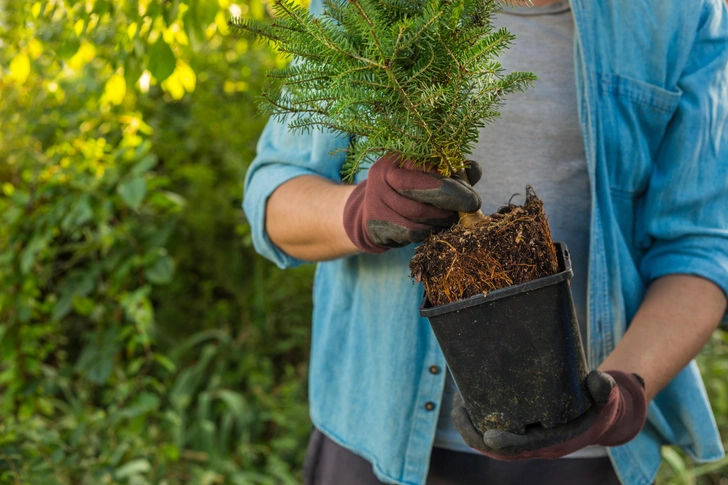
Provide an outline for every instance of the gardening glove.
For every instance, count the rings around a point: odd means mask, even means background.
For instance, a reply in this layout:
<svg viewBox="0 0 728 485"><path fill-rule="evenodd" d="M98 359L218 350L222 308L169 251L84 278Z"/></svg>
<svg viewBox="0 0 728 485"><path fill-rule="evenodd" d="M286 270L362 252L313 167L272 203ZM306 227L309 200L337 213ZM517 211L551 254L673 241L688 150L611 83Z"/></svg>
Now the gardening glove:
<svg viewBox="0 0 728 485"><path fill-rule="evenodd" d="M588 374L586 382L594 404L587 412L570 422L551 428L535 427L527 429L525 434L521 435L495 429L487 430L483 436L474 427L464 406L460 394L456 394L451 418L455 427L469 446L492 458L506 461L539 458L551 459L561 457L590 445L617 446L628 442L637 435L645 423L647 411L647 403L644 386L644 382L640 376L617 371L593 371Z"/></svg>
<svg viewBox="0 0 728 485"><path fill-rule="evenodd" d="M477 163L470 161L471 167L465 171L471 185L456 177L445 177L434 171L425 172L423 168L415 168L410 161L404 161L396 155L390 154L381 158L370 167L367 179L358 184L346 202L343 219L347 235L358 248L367 253L381 253L391 248L396 248L424 240L431 232L443 230L458 222L458 212L475 212L481 207L481 198L472 187L481 177L481 169Z"/></svg>

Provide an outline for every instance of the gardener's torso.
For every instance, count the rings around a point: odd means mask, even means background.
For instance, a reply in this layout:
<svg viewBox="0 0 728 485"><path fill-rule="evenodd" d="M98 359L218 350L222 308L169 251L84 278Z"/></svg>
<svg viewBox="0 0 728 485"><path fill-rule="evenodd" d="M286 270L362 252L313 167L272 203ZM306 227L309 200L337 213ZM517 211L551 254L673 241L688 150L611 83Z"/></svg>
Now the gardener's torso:
<svg viewBox="0 0 728 485"><path fill-rule="evenodd" d="M514 203L522 203L525 196L525 184L532 184L545 206L554 241L565 241L570 251L574 273L571 283L575 306L583 338L586 331L587 309L586 305L591 197L585 153L579 124L574 76L573 48L574 24L568 2L563 1L540 7L507 7L496 21L496 27L506 27L518 41L498 59L506 71L533 71L539 78L534 87L522 93L511 93L501 109L501 119L481 131L480 139L471 157L482 165L484 176L475 187L482 197L484 213L492 213L513 198ZM458 451L477 453L466 445L450 421L451 402L456 389L454 381L448 372L440 411L435 446ZM575 458L606 456L605 447L591 447L569 456Z"/></svg>
<svg viewBox="0 0 728 485"><path fill-rule="evenodd" d="M644 202L645 189L656 166L655 158L680 99L678 85L687 61L708 65L709 58L695 58L693 45L698 29L715 29L728 38L726 21L702 22L706 12L723 7L722 0L687 2L675 0L571 0L578 41L575 60L577 102L589 173L592 214L590 223L588 305L590 333L591 367L595 367L617 343L644 295L644 271L654 275L656 262L645 266L644 255L650 241L640 222L665 209ZM445 362L427 320L417 315L423 290L409 279L407 265L413 253L412 246L378 255L360 255L319 264L314 285L314 308L309 390L311 419L326 435L372 462L377 476L386 483L424 484L445 382ZM648 425L629 445L610 449L610 455L625 485L651 483L660 461L660 445L665 442L681 443L696 459L715 459L723 453L696 365L690 364L651 404ZM271 122L260 139L258 157L247 173L246 206L257 250L283 267L300 263L275 247L264 233L265 199L278 185L297 176L314 174L337 180L347 139L319 132L292 137L284 124ZM699 187L682 190L686 200L701 201L706 191L718 199L716 177L704 179ZM542 198L550 192L528 174L516 187L504 189L506 198L532 180ZM703 149L700 167L714 166L715 155ZM663 169L679 162L670 153L660 152ZM713 58L728 47L728 40L714 42ZM479 157L485 166L485 179L491 178L492 162L486 157ZM485 191L486 209L502 202ZM312 11L321 12L321 0L312 0ZM718 90L705 92L705 96L723 96ZM565 164L576 159L560 152ZM702 273L710 273L711 267L695 266ZM691 252L684 261L700 260ZM693 89L688 100L697 98Z"/></svg>

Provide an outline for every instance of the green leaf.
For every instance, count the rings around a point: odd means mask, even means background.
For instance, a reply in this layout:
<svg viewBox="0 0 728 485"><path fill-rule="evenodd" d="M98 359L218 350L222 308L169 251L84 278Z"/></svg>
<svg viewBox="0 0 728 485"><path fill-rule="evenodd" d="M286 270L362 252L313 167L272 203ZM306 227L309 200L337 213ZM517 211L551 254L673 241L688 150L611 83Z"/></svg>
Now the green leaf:
<svg viewBox="0 0 728 485"><path fill-rule="evenodd" d="M176 206L183 207L186 203L186 199L182 196L180 194L169 191L163 191L162 193L164 197L165 197Z"/></svg>
<svg viewBox="0 0 728 485"><path fill-rule="evenodd" d="M124 202L134 209L138 209L146 194L147 186L146 181L143 177L137 176L121 184L118 190L120 195Z"/></svg>
<svg viewBox="0 0 728 485"><path fill-rule="evenodd" d="M164 443L160 448L161 453L165 456L171 461L175 462L179 460L180 454L179 447L171 443Z"/></svg>
<svg viewBox="0 0 728 485"><path fill-rule="evenodd" d="M128 88L132 90L141 76L144 70L143 65L139 57L133 54L129 54L124 61L124 75Z"/></svg>
<svg viewBox="0 0 728 485"><path fill-rule="evenodd" d="M80 46L80 42L78 38L74 34L70 34L69 36L63 43L58 51L58 55L63 59L70 59L78 50Z"/></svg>
<svg viewBox="0 0 728 485"><path fill-rule="evenodd" d="M50 238L50 234L44 234L44 235L33 238L21 254L20 267L22 273L28 273L31 269L36 261L36 258L39 252L46 249Z"/></svg>
<svg viewBox="0 0 728 485"><path fill-rule="evenodd" d="M94 308L95 304L93 300L87 297L77 294L73 296L72 303L73 309L80 315L86 316L90 315Z"/></svg>
<svg viewBox="0 0 728 485"><path fill-rule="evenodd" d="M662 456L676 474L677 483L683 485L689 485L690 481L688 474L687 466L684 460L676 450L671 447L662 447Z"/></svg>
<svg viewBox="0 0 728 485"><path fill-rule="evenodd" d="M170 76L174 70L176 65L176 59L169 45L161 38L156 43L152 44L149 48L148 62L147 67L158 82L162 82Z"/></svg>
<svg viewBox="0 0 728 485"><path fill-rule="evenodd" d="M157 259L151 266L145 269L145 276L152 284L162 285L171 282L175 268L174 260L169 255L163 255Z"/></svg>
<svg viewBox="0 0 728 485"><path fill-rule="evenodd" d="M131 174L135 176L140 176L144 174L156 166L157 162L157 157L153 154L146 154L131 170Z"/></svg>
<svg viewBox="0 0 728 485"><path fill-rule="evenodd" d="M54 308L52 316L53 320L59 320L68 314L73 306L76 295L84 296L89 294L94 287L96 279L98 275L99 268L97 267L87 271L80 270L72 273L65 279L60 287L60 296Z"/></svg>
<svg viewBox="0 0 728 485"><path fill-rule="evenodd" d="M176 18L178 14L179 8L179 0L175 0L171 2L169 1L166 2L164 7L162 11L162 15L164 19L166 24L170 26ZM150 4L150 9L152 6ZM155 2L152 2L153 5Z"/></svg>
<svg viewBox="0 0 728 485"><path fill-rule="evenodd" d="M145 459L137 459L126 463L117 469L113 476L118 480L131 477L135 475L143 474L149 472L151 469L151 464Z"/></svg>
<svg viewBox="0 0 728 485"><path fill-rule="evenodd" d="M93 210L88 196L84 196L76 202L68 213L63 219L60 226L65 230L72 230L85 224L93 218Z"/></svg>
<svg viewBox="0 0 728 485"><path fill-rule="evenodd" d="M222 389L217 392L216 396L224 402L235 417L239 424L243 424L247 419L248 415L247 410L247 405L244 397L242 394L234 392L230 390Z"/></svg>
<svg viewBox="0 0 728 485"><path fill-rule="evenodd" d="M117 328L111 328L99 334L91 334L74 368L94 383L100 385L105 384L110 376L114 366L114 361L117 353L120 349L120 345L118 341L119 333Z"/></svg>
<svg viewBox="0 0 728 485"><path fill-rule="evenodd" d="M158 409L160 405L160 398L154 394L146 392L140 395L131 406L121 411L121 415L127 418L133 418L147 414Z"/></svg>
<svg viewBox="0 0 728 485"><path fill-rule="evenodd" d="M171 373L176 372L177 368L172 360L166 356L162 354L156 353L154 356L154 360ZM3 327L0 327L0 340L1 342L2 333L1 331Z"/></svg>

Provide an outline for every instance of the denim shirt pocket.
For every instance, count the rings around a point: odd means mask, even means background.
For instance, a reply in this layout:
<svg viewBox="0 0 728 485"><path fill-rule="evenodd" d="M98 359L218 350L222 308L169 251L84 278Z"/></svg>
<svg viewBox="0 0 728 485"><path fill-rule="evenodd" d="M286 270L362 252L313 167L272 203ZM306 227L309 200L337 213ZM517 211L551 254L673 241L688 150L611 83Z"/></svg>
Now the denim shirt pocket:
<svg viewBox="0 0 728 485"><path fill-rule="evenodd" d="M599 94L604 108L601 113L602 132L604 136L605 158L609 163L607 170L611 192L626 195L637 196L647 188L652 170L652 165L669 123L677 109L682 93L678 88L671 90L634 78L611 73L600 73L599 78Z"/></svg>

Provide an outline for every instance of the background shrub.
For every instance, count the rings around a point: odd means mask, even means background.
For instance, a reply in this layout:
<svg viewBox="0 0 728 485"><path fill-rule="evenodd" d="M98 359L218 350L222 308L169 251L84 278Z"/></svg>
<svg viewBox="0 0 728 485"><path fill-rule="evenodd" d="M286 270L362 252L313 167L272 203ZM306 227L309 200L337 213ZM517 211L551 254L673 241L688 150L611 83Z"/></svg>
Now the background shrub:
<svg viewBox="0 0 728 485"><path fill-rule="evenodd" d="M0 282L0 483L47 484L157 483L296 484L309 427L305 382L310 310L310 267L283 274L254 254L241 208L243 174L265 120L255 116L254 94L260 91L264 71L280 63L269 50L246 39L230 38L224 27L231 5L228 1L193 0L165 2L7 2L3 4L0 98ZM261 18L268 13L259 1L246 1L231 8Z"/></svg>

